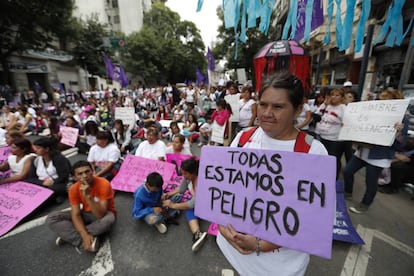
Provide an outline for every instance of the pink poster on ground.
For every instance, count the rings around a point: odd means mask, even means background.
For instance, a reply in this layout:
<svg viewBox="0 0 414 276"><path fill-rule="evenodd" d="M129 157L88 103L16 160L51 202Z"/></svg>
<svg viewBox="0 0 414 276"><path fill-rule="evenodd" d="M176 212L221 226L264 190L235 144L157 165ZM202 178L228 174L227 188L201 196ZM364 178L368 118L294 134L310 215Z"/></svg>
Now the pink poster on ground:
<svg viewBox="0 0 414 276"><path fill-rule="evenodd" d="M166 182L164 182L163 189L164 192L167 193L174 190L181 185L182 180L183 178L181 170L181 162L188 159L192 157L192 155L182 154L174 154L170 153L166 154L166 161L175 165L175 169L171 178ZM183 195L182 200L182 202L189 200L192 196L188 189Z"/></svg>
<svg viewBox="0 0 414 276"><path fill-rule="evenodd" d="M148 174L154 172L158 172L162 176L165 184L170 180L175 170L175 166L172 164L164 161L154 160L136 156L128 154L122 164L118 173L111 182L112 188L116 190L128 192L134 192L138 187L142 185Z"/></svg>
<svg viewBox="0 0 414 276"><path fill-rule="evenodd" d="M53 192L52 190L33 184L24 182L16 182L12 183L0 185L0 237L11 230L14 226L46 200Z"/></svg>

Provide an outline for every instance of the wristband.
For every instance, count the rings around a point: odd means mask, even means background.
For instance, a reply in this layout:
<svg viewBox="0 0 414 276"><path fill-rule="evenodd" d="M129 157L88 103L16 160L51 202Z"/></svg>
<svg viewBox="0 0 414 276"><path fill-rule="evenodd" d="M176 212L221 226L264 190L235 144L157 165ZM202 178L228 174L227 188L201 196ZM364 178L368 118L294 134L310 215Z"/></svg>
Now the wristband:
<svg viewBox="0 0 414 276"><path fill-rule="evenodd" d="M256 252L257 256L259 256L261 251L261 245L260 243L261 239L256 237Z"/></svg>

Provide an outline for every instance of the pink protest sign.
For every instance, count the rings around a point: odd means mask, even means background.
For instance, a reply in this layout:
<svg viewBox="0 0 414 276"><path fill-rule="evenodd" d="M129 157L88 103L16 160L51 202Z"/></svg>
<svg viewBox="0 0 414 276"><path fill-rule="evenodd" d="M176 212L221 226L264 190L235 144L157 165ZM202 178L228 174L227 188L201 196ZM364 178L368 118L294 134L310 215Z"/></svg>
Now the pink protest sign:
<svg viewBox="0 0 414 276"><path fill-rule="evenodd" d="M0 164L2 164L7 160L9 155L11 155L11 147L7 146L3 147L0 147Z"/></svg>
<svg viewBox="0 0 414 276"><path fill-rule="evenodd" d="M166 154L166 161L175 165L175 169L173 174L169 181L165 182L164 181L163 190L166 193L174 190L181 184L183 176L181 174L181 162L188 159L192 157L191 155L181 154L172 154L170 153ZM187 191L183 194L182 201L186 201L192 197L192 196L188 189Z"/></svg>
<svg viewBox="0 0 414 276"><path fill-rule="evenodd" d="M7 146L3 147L0 147L0 165L1 165L6 162L8 158L11 154L11 147ZM11 171L12 170L7 170L9 171L4 171L0 172L0 179L4 179L10 177Z"/></svg>
<svg viewBox="0 0 414 276"><path fill-rule="evenodd" d="M248 233L281 246L306 252L326 258L331 258L336 190L335 191L336 165L335 157L290 152L221 147L203 147L201 153L198 183L196 194L195 214L202 218L221 225L232 224L234 228L241 232Z"/></svg>
<svg viewBox="0 0 414 276"><path fill-rule="evenodd" d="M16 182L0 185L0 236L3 235L13 228L16 224L29 214L49 197L53 192L53 191L34 184L23 182Z"/></svg>
<svg viewBox="0 0 414 276"><path fill-rule="evenodd" d="M129 192L134 192L138 187L142 185L148 174L153 172L157 172L161 174L165 183L170 180L175 170L175 165L162 161L149 159L128 154L122 164L118 173L111 182L112 188L116 190L124 191Z"/></svg>
<svg viewBox="0 0 414 276"><path fill-rule="evenodd" d="M71 127L61 126L59 129L62 135L62 137L60 141L63 144L73 147L75 146L78 138L79 133L79 129Z"/></svg>

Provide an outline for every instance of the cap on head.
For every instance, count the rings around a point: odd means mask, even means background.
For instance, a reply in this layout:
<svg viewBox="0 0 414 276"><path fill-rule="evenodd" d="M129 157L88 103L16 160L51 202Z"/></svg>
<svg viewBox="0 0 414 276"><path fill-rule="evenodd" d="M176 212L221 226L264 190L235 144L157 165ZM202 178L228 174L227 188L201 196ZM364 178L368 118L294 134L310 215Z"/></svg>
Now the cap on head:
<svg viewBox="0 0 414 276"><path fill-rule="evenodd" d="M351 81L346 81L343 85L343 87L352 87L352 85L353 85Z"/></svg>

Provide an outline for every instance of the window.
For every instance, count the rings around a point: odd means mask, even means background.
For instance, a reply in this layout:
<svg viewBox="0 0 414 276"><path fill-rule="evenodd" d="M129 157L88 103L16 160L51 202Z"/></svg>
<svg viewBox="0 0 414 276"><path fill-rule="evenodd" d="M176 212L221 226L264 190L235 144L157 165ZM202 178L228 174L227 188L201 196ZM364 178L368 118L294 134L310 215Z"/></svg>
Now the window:
<svg viewBox="0 0 414 276"><path fill-rule="evenodd" d="M120 22L120 16L119 15L115 15L113 19L114 19L114 23L117 24L121 23Z"/></svg>
<svg viewBox="0 0 414 276"><path fill-rule="evenodd" d="M118 0L112 0L112 7L114 8L118 8Z"/></svg>

